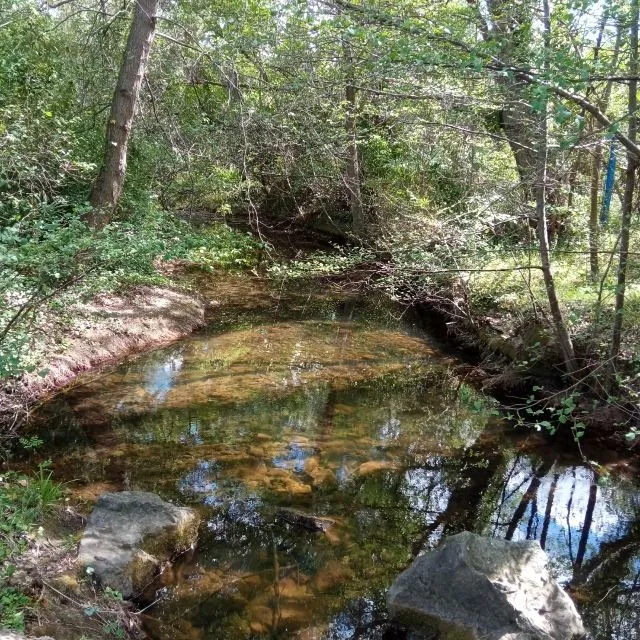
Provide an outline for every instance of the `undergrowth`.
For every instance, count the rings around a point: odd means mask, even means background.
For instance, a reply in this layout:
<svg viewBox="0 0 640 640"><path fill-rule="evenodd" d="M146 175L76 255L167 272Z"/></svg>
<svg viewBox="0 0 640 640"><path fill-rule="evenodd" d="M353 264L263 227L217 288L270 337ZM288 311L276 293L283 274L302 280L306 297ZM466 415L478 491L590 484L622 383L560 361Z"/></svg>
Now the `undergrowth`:
<svg viewBox="0 0 640 640"><path fill-rule="evenodd" d="M34 474L28 475L10 471L0 475L0 627L23 631L25 613L31 605L31 599L19 589L9 583L15 570L14 559L28 548L30 537L38 534L39 524L46 513L61 501L63 494L62 486L54 481L48 463L42 463Z"/></svg>
<svg viewBox="0 0 640 640"><path fill-rule="evenodd" d="M343 280L365 276L367 287L376 288L392 299L406 306L427 302L452 311L470 327L489 325L499 339L493 340L491 331L484 332L483 352L499 349L497 357L508 360L508 368L524 380L560 362L550 321L544 281L540 270L535 268L538 259L534 251L520 250L500 251L486 244L478 248L472 262L459 256L451 257L449 247L423 247L417 243L399 252L387 246L377 251L360 247L318 252L288 263L273 265L268 272L274 279L309 280L316 278L339 277ZM580 359L580 384L573 382L565 396L573 403L580 401L580 417L573 416L573 408L568 414L564 394L554 393L549 403L535 396L534 409L529 408L530 400L525 401L519 423L546 430L552 435L563 426L569 427L576 443L584 436L589 417L598 407L608 405L624 409L626 403L637 405L640 398L640 359L635 353L635 346L640 338L640 288L634 284L628 285L625 309L623 351L616 377L616 394L609 393L602 383L603 367L609 358L609 338L613 319L616 285L615 269L603 269L599 281L590 280L588 254L558 247L553 256L555 281L565 319ZM640 429L631 422L612 425L624 434L626 441L632 446L640 441ZM629 272L640 271L640 264L634 253L630 258ZM532 391L535 395L541 389L533 383ZM387 257L376 262L376 253ZM532 270L522 269L522 265L533 265Z"/></svg>

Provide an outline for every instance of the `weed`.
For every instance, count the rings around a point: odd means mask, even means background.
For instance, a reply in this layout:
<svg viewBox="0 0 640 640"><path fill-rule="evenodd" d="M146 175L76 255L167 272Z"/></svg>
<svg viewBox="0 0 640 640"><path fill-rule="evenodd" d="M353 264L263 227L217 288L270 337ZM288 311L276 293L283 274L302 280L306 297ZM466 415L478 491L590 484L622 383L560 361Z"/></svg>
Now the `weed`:
<svg viewBox="0 0 640 640"><path fill-rule="evenodd" d="M28 483L23 495L23 504L25 508L34 509L38 515L42 514L53 505L57 503L62 496L62 485L52 480L53 472L48 468L51 462L47 461L38 465L38 470L35 475Z"/></svg>
<svg viewBox="0 0 640 640"><path fill-rule="evenodd" d="M7 582L16 569L9 561L24 551L27 547L29 534L36 529L39 520L62 496L62 486L52 480L52 473L47 464L43 462L34 476L30 476L9 472L0 477L0 562L5 565L0 574L0 627L22 630L24 626L24 613L30 602L30 598Z"/></svg>
<svg viewBox="0 0 640 640"><path fill-rule="evenodd" d="M4 586L0 582L0 627L22 631L24 628L24 609L29 606L30 600L27 596L18 590L12 587Z"/></svg>
<svg viewBox="0 0 640 640"><path fill-rule="evenodd" d="M119 601L123 600L122 592L115 590L108 586L106 586L104 592L106 597Z"/></svg>
<svg viewBox="0 0 640 640"><path fill-rule="evenodd" d="M65 537L62 544L62 548L66 551L71 551L75 549L79 541L79 534L70 534Z"/></svg>
<svg viewBox="0 0 640 640"><path fill-rule="evenodd" d="M638 439L640 438L640 430L636 427L631 427L631 429L625 435L626 439L630 442L634 442Z"/></svg>
<svg viewBox="0 0 640 640"><path fill-rule="evenodd" d="M121 639L125 638L125 634L124 630L121 625L118 621L111 621L104 625L104 629L105 633L113 636L116 638Z"/></svg>
<svg viewBox="0 0 640 640"><path fill-rule="evenodd" d="M38 448L43 444L43 440L37 436L31 436L27 437L20 437L19 442L20 446L27 451L34 451Z"/></svg>

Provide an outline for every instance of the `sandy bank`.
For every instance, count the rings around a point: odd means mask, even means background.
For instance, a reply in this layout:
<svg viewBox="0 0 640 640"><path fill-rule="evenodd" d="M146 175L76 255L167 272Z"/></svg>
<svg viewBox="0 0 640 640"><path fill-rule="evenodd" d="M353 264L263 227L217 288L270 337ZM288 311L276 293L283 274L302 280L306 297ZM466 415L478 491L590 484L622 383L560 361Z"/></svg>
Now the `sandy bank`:
<svg viewBox="0 0 640 640"><path fill-rule="evenodd" d="M203 325L205 321L205 304L199 297L182 291L165 287L140 286L119 295L100 294L87 303L75 305L67 311L71 319L65 328L57 327L45 336L44 355L34 373L25 374L17 379L5 381L0 393L0 439L7 436L21 424L34 406L73 380L79 374L107 365L113 364L134 354L162 346L176 340Z"/></svg>

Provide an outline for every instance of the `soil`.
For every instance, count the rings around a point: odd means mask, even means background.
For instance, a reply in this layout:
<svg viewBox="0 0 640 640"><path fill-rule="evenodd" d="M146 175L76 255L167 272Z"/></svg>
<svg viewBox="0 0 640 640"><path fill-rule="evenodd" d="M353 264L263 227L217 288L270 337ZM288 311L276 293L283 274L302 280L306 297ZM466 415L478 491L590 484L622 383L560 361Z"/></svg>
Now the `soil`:
<svg viewBox="0 0 640 640"><path fill-rule="evenodd" d="M12 435L25 420L33 408L70 383L81 373L117 363L132 355L163 346L190 333L205 324L205 303L200 297L182 290L166 287L140 286L121 294L98 295L86 303L78 303L65 311L70 318L65 327L59 325L45 336L43 350L44 354L34 372L6 381L0 392L0 438Z"/></svg>

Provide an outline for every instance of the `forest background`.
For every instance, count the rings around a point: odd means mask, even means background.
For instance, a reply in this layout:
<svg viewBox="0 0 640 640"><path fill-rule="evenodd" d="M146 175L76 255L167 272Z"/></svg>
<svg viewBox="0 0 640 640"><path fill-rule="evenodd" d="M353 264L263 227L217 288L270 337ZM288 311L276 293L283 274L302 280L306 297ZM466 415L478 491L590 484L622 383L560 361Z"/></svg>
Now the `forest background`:
<svg viewBox="0 0 640 640"><path fill-rule="evenodd" d="M529 423L554 431L560 422L572 422L574 436L581 437L585 422L573 420L577 408L616 406L615 428L631 442L635 441L640 370L636 345L640 328L637 165L638 0L513 0L359 1L243 0L173 2L92 0L0 0L0 377L9 382L40 367L42 337L74 301L143 284L168 282L159 261L186 261L204 268L261 268L273 278L356 276L402 303L437 313L453 336L501 364L498 385L545 395L540 377L562 392L560 404L527 409ZM284 259L274 239L293 230L324 237L325 249Z"/></svg>

